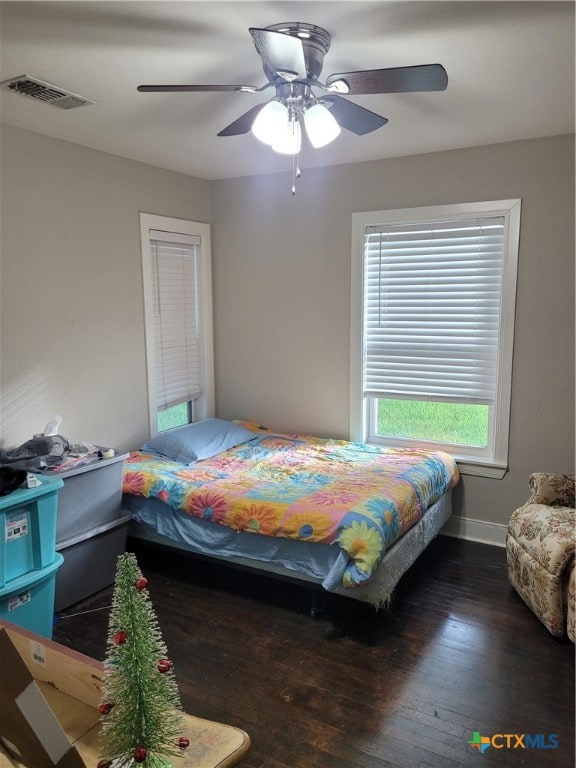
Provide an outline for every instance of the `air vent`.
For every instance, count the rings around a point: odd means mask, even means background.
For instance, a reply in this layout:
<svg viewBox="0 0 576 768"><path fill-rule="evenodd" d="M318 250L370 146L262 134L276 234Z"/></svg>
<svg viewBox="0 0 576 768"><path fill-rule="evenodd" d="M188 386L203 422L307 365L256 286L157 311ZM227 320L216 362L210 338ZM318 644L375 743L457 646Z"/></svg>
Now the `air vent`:
<svg viewBox="0 0 576 768"><path fill-rule="evenodd" d="M17 94L50 104L61 109L72 109L78 107L94 104L95 102L53 85L31 77L27 75L23 75L0 82L0 88L10 91Z"/></svg>

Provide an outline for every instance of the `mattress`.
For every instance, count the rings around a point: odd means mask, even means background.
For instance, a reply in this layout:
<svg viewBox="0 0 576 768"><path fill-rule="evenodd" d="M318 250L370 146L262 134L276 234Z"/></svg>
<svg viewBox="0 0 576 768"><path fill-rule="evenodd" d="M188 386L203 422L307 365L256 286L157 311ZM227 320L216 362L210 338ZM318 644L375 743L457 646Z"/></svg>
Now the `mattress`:
<svg viewBox="0 0 576 768"><path fill-rule="evenodd" d="M294 569L318 579L317 557L323 557L323 575L329 588L338 583L352 588L370 582L388 548L421 520L425 512L456 484L459 474L454 459L444 452L385 448L352 442L274 433L251 424L255 438L189 466L142 451L132 453L125 464L124 493L134 498L127 503L135 519L157 530L160 534L192 546L213 546L215 538L228 554L233 553L240 532L253 539L249 547L265 550L261 559L277 560L289 570L296 556L302 558ZM205 524L187 532L192 519ZM161 504L143 504L144 499L155 500ZM301 546L289 547L290 542Z"/></svg>

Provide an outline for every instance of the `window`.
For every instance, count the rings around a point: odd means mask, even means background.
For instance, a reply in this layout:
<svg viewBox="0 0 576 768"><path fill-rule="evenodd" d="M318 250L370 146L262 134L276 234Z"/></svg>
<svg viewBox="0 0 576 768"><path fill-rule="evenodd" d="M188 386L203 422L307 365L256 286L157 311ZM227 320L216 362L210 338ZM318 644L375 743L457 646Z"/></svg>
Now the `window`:
<svg viewBox="0 0 576 768"><path fill-rule="evenodd" d="M150 412L150 434L214 415L211 300L210 240L209 225L140 213L144 293L149 404Z"/></svg>
<svg viewBox="0 0 576 768"><path fill-rule="evenodd" d="M507 467L513 333L520 212L520 199L353 214L351 378L351 438L385 445L433 447L448 451L456 457L463 472L502 478Z"/></svg>

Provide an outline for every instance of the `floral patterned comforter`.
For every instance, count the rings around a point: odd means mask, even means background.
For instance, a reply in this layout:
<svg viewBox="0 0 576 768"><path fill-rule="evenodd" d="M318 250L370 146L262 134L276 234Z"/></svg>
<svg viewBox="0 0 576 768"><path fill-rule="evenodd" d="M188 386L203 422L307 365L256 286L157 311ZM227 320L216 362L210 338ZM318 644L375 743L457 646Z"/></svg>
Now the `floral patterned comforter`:
<svg viewBox="0 0 576 768"><path fill-rule="evenodd" d="M132 452L125 465L123 493L156 498L190 515L244 531L312 542L337 543L350 557L343 579L343 586L350 587L370 581L387 547L422 518L423 512L458 482L456 462L444 452L404 449L388 449L364 444L305 436L274 433L246 422L241 423L255 432L255 439L188 467L145 452Z"/></svg>

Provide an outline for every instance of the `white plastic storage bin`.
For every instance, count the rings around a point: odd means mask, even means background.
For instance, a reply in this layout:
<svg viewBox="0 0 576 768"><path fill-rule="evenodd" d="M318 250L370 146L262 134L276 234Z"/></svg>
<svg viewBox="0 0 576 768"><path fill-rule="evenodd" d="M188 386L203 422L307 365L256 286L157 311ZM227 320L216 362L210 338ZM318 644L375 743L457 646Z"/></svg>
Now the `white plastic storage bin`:
<svg viewBox="0 0 576 768"><path fill-rule="evenodd" d="M64 556L64 562L57 575L55 598L55 611L58 612L109 586L114 581L118 556L125 551L128 524L131 517L129 513L120 518L74 538L57 543L57 551Z"/></svg>
<svg viewBox="0 0 576 768"><path fill-rule="evenodd" d="M123 453L108 459L89 458L86 464L50 473L51 477L59 478L64 483L58 495L58 506L55 550L64 556L64 562L56 577L55 611L59 612L113 583L117 556L124 551L129 515L121 508L124 461L129 454Z"/></svg>

